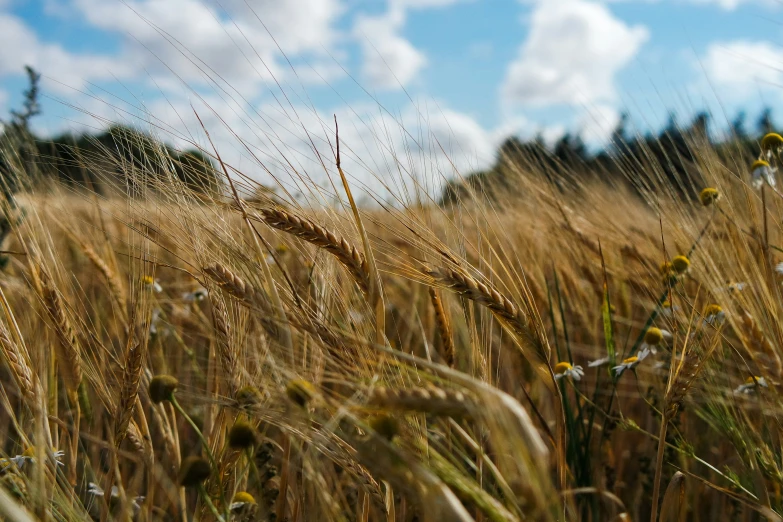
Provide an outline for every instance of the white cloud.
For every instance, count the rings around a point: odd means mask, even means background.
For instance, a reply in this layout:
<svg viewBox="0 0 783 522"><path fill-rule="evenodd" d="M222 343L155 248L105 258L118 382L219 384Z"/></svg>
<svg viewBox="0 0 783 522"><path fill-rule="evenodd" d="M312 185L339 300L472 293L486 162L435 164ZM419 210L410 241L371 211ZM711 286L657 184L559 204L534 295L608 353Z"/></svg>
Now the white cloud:
<svg viewBox="0 0 783 522"><path fill-rule="evenodd" d="M354 33L361 46L363 55L362 76L372 89L395 90L410 83L427 63L426 56L399 34L405 23L406 12L401 9L394 9L381 16L358 16L354 26Z"/></svg>
<svg viewBox="0 0 783 522"><path fill-rule="evenodd" d="M357 187L366 187L383 196L389 195L386 188L397 195L412 187L414 178L437 192L444 178L452 178L458 173L464 176L476 169L490 166L494 162L496 146L507 135L486 130L468 115L446 108L433 109L429 112L420 112L410 107L394 118L374 104L357 104L316 111L300 104L291 109L268 103L253 108L253 118L213 96L206 99L211 109L196 101L194 105L225 161L257 180L270 184L269 172L275 174L293 194L301 189L295 185L298 177L292 169L309 176L324 187L328 187L321 163L323 159L329 170L333 171L334 115L339 123L343 167ZM203 134L188 100L180 99L170 103L159 100L148 105L149 113L172 125L185 136L190 130L196 137ZM186 142L173 140L181 147L190 147ZM206 140L202 138L199 142L210 150ZM244 145L237 138L235 133L243 138Z"/></svg>
<svg viewBox="0 0 783 522"><path fill-rule="evenodd" d="M554 104L577 104L611 100L615 95L614 81L616 73L629 63L650 35L644 26L629 26L613 15L605 5L584 0L546 0L536 5L530 18L529 34L522 46L516 60L511 63L501 89L504 100L509 103L542 106Z"/></svg>
<svg viewBox="0 0 783 522"><path fill-rule="evenodd" d="M783 84L783 48L764 41L737 40L733 41L711 44L701 62L708 79L720 89L719 96L741 99L759 92L759 90L774 89L779 90Z"/></svg>
<svg viewBox="0 0 783 522"><path fill-rule="evenodd" d="M577 126L584 141L588 144L602 146L608 143L613 133L620 121L621 116L616 107L606 104L598 104L586 108L582 114L578 116L577 122Z"/></svg>
<svg viewBox="0 0 783 522"><path fill-rule="evenodd" d="M261 0L252 4L252 8L242 0L222 1L214 7L197 0L129 0L120 4L103 0L72 0L71 6L92 26L127 36L121 60L131 63L141 71L149 72L157 79L171 77L168 68L192 86L224 83L246 94L272 78L282 79L287 72L278 47L291 58L302 56L322 60L337 41L339 36L334 26L344 10L340 0L293 0L289 1ZM307 78L320 82L316 74Z"/></svg>
<svg viewBox="0 0 783 522"><path fill-rule="evenodd" d="M401 35L410 11L428 9L444 8L466 0L388 0L388 9L384 14L371 16L361 15L356 16L353 30L354 38L359 42L362 52L362 77L372 88L380 90L396 90L405 87L415 80L418 74L427 64L427 56Z"/></svg>
<svg viewBox="0 0 783 522"><path fill-rule="evenodd" d="M708 5L716 5L725 10L733 10L741 5L750 4L759 4L769 6L779 6L780 4L779 0L688 0L692 3Z"/></svg>
<svg viewBox="0 0 783 522"><path fill-rule="evenodd" d="M122 79L131 77L134 71L130 65L107 55L91 54L77 54L69 52L60 45L41 41L37 34L15 16L0 12L0 76L9 75L22 75L24 65L31 65L47 76L76 88L82 88L87 81L106 80L116 77ZM63 87L56 82L45 82L48 88L63 92Z"/></svg>

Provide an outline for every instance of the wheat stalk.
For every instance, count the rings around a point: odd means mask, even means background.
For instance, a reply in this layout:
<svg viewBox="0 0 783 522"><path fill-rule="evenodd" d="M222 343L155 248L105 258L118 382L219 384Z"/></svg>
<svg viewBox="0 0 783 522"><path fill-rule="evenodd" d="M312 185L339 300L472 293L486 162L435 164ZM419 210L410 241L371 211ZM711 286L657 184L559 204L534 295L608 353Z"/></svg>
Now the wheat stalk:
<svg viewBox="0 0 783 522"><path fill-rule="evenodd" d="M111 268L108 265L90 246L83 242L79 242L84 253L87 257L104 277L108 286L112 297L115 302L123 320L127 322L126 298L124 289L122 283Z"/></svg>
<svg viewBox="0 0 783 522"><path fill-rule="evenodd" d="M448 366L453 368L455 365L455 348L449 319L447 315L441 298L435 288L430 287L429 292L430 298L435 314L437 329L440 337L444 360Z"/></svg>
<svg viewBox="0 0 783 522"><path fill-rule="evenodd" d="M35 404L38 399L38 395L34 384L33 371L27 361L27 358L18 345L12 340L9 332L4 323L0 322L0 346L7 361L12 374L17 384L24 399L31 404Z"/></svg>
<svg viewBox="0 0 783 522"><path fill-rule="evenodd" d="M128 339L120 395L120 399L117 405L115 420L115 429L114 440L115 444L118 448L128 432L128 427L136 405L138 393L146 352L146 343L140 342L132 329Z"/></svg>
<svg viewBox="0 0 783 522"><path fill-rule="evenodd" d="M326 250L335 256L340 263L344 265L364 293L368 294L370 285L368 265L364 255L344 238L325 228L305 218L299 217L282 210L272 209L263 209L260 211L264 222L272 227L290 234Z"/></svg>
<svg viewBox="0 0 783 522"><path fill-rule="evenodd" d="M68 391L76 396L79 385L82 379L82 372L80 360L80 347L76 333L70 321L61 297L52 284L50 277L43 267L39 265L39 278L41 286L42 298L58 339L56 353L62 377Z"/></svg>
<svg viewBox="0 0 783 522"><path fill-rule="evenodd" d="M537 334L533 332L525 315L517 305L495 288L479 281L461 270L446 268L426 268L425 272L439 284L461 296L485 307L491 311L496 318L506 325L529 344L533 346L540 357L546 361L548 357L548 353Z"/></svg>
<svg viewBox="0 0 783 522"><path fill-rule="evenodd" d="M220 357L222 367L228 386L229 396L234 397L240 386L240 380L236 355L232 349L230 329L227 312L221 299L211 298L213 321L216 333L216 341L218 353Z"/></svg>

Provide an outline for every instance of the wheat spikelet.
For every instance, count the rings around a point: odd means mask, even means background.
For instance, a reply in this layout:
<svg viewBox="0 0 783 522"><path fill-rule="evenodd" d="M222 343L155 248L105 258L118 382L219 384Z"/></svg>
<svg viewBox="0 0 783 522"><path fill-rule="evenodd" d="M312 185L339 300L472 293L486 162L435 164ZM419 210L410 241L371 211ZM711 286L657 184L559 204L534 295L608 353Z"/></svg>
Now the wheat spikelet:
<svg viewBox="0 0 783 522"><path fill-rule="evenodd" d="M329 230L305 218L300 218L282 210L270 209L262 209L261 213L264 221L272 227L296 236L308 242L326 250L335 256L349 271L358 285L366 295L369 291L369 271L365 257L355 246L351 245L348 241Z"/></svg>
<svg viewBox="0 0 783 522"><path fill-rule="evenodd" d="M223 303L220 299L211 298L213 320L216 333L216 340L217 348L223 370L228 386L229 395L233 397L236 393L240 386L240 381L236 356L232 349L231 344L230 329L227 312Z"/></svg>
<svg viewBox="0 0 783 522"><path fill-rule="evenodd" d="M240 300L255 304L256 290L252 285L245 283L243 279L235 274L220 263L216 263L214 266L203 268L203 271L223 289L231 295Z"/></svg>
<svg viewBox="0 0 783 522"><path fill-rule="evenodd" d="M437 388L429 389L422 388L402 389L394 389L379 387L372 390L368 400L368 404L375 407L387 409L425 412L434 415L456 417L469 416L474 409L475 404L468 395L459 391L445 390Z"/></svg>
<svg viewBox="0 0 783 522"><path fill-rule="evenodd" d="M110 293L122 315L123 319L127 319L126 304L126 299L124 289L121 281L119 280L114 272L98 254L86 243L80 242L80 246L87 257L104 277L109 287Z"/></svg>
<svg viewBox="0 0 783 522"><path fill-rule="evenodd" d="M772 344L759 327L757 323L749 313L744 312L741 317L740 326L746 346L751 348L750 353L754 355L759 361L764 363L764 365L769 372L779 377L783 376L783 363Z"/></svg>
<svg viewBox="0 0 783 522"><path fill-rule="evenodd" d="M441 299L436 289L430 286L429 293L431 301L435 314L436 323L441 342L444 360L448 366L453 368L455 364L455 348L450 323Z"/></svg>
<svg viewBox="0 0 783 522"><path fill-rule="evenodd" d="M685 399L689 390L695 381L699 373L703 367L702 360L695 355L687 355L676 375L674 381L665 398L664 416L666 420L674 417Z"/></svg>
<svg viewBox="0 0 783 522"><path fill-rule="evenodd" d="M133 331L129 335L120 395L115 416L115 429L114 442L118 448L127 434L129 424L134 412L146 351L146 345L138 341L137 337Z"/></svg>
<svg viewBox="0 0 783 522"><path fill-rule="evenodd" d="M51 279L43 267L39 265L39 277L43 301L56 333L58 340L56 353L61 375L68 391L75 397L82 378L79 341L70 321L60 295L52 285Z"/></svg>
<svg viewBox="0 0 783 522"><path fill-rule="evenodd" d="M131 420L127 426L126 437L136 451L145 456L151 455L151 448L149 444L146 440L136 422Z"/></svg>
<svg viewBox="0 0 783 522"><path fill-rule="evenodd" d="M34 384L33 376L33 372L28 364L25 356L22 352L19 347L11 338L7 329L3 323L0 323L0 346L7 361L12 374L22 394L23 398L31 403L37 400L36 388Z"/></svg>
<svg viewBox="0 0 783 522"><path fill-rule="evenodd" d="M512 301L497 290L479 281L460 270L445 268L427 268L426 273L442 285L454 292L489 309L500 321L504 323L529 344L535 348L539 356L546 360L548 356L544 347L536 334L532 331L524 314Z"/></svg>

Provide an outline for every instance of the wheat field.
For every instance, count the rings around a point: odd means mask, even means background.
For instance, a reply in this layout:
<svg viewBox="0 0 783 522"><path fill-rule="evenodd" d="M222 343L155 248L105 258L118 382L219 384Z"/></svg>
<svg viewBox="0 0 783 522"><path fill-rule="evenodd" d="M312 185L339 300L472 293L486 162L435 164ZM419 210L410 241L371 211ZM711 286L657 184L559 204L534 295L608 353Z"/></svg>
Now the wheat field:
<svg viewBox="0 0 783 522"><path fill-rule="evenodd" d="M545 168L521 161L504 164L505 186L468 187L450 204L438 204L439 194L417 186L415 197L388 204L357 205L358 188L340 168L339 150L323 160L331 188L300 172L300 179L318 197L298 198L266 190L206 145L203 149L224 176L225 190L205 195L177 177L165 149L152 150L145 165L116 164L129 195L99 196L71 185L35 182L24 161L11 162L20 189L3 205L10 232L2 247L0 344L2 348L0 512L6 520L163 520L364 521L661 520L781 520L783 510L781 434L783 232L783 196L773 184L783 138L771 133L757 143L756 157L719 154L706 142L691 141L698 177L672 180L654 160L624 164L622 181L575 175L559 184ZM106 158L84 158L108 171Z"/></svg>

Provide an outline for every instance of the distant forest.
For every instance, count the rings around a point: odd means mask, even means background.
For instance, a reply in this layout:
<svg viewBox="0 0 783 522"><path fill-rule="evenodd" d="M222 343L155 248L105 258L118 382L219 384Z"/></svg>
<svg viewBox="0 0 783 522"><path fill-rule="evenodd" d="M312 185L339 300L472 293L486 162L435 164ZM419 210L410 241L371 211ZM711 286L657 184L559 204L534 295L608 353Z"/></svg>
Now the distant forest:
<svg viewBox="0 0 783 522"><path fill-rule="evenodd" d="M710 117L704 112L697 114L688 124L680 125L673 113L661 132L642 134L631 132L629 116L624 114L603 151L591 152L578 134L567 133L549 147L540 136L526 142L517 137L510 137L500 146L494 167L449 182L441 195L440 202L447 205L478 191L491 197L494 191L514 192L514 171L521 170L546 176L557 186L578 185L591 177L611 183L628 183L630 178L639 179L654 173L671 179L684 197L696 197L700 186L701 175L697 157L699 151L712 151L725 161L745 161L754 156L759 137L774 129L771 109L764 109L750 129L746 128L746 113L738 114L725 137L718 142L709 131ZM13 173L26 172L29 179L57 177L62 182L105 194L120 187L126 192L138 189L131 184L140 177L128 175L135 169L143 168L151 187L172 174L195 192L221 192L225 189L222 177L211 160L198 150L179 151L131 127L116 125L98 133L66 134L46 139L35 136L30 129L30 120L40 114L39 95L39 74L27 66L29 84L21 109L11 111L9 121L0 120L0 176L7 201L19 185Z"/></svg>
<svg viewBox="0 0 783 522"><path fill-rule="evenodd" d="M449 204L469 196L474 191L490 197L494 191L514 192L514 171L520 170L546 175L556 186L575 185L590 178L616 184L626 184L632 189L638 188L629 184L631 179L644 179L652 175L660 175L672 181L672 186L677 187L681 196L695 198L702 187L702 178L698 158L699 152L711 152L727 163L737 162L741 166L757 155L759 138L775 129L770 108L761 111L752 128L748 129L746 112L740 112L731 123L730 128L718 141L710 131L710 114L700 111L688 124L680 125L675 114L671 113L667 123L658 133L650 132L643 135L631 131L629 115L623 114L608 143L603 150L591 152L578 134L567 133L551 146L547 146L541 136L525 142L517 137L509 137L499 148L495 164L490 169L472 173L462 179L451 181L445 188L441 198L441 204Z"/></svg>
<svg viewBox="0 0 783 522"><path fill-rule="evenodd" d="M40 114L39 93L40 75L32 68L26 67L30 87L25 91L22 109L10 111L10 121L0 120L2 131L0 135L0 171L6 196L19 189L18 171L26 172L27 181L45 180L54 176L64 183L105 194L119 189L131 193L140 187L132 186L142 177L129 175L135 170L143 168L150 187L173 175L196 193L221 192L223 187L222 175L218 173L210 159L198 150L179 151L147 134L128 126L114 125L99 133L65 134L46 139L35 136L30 129L30 120Z"/></svg>

